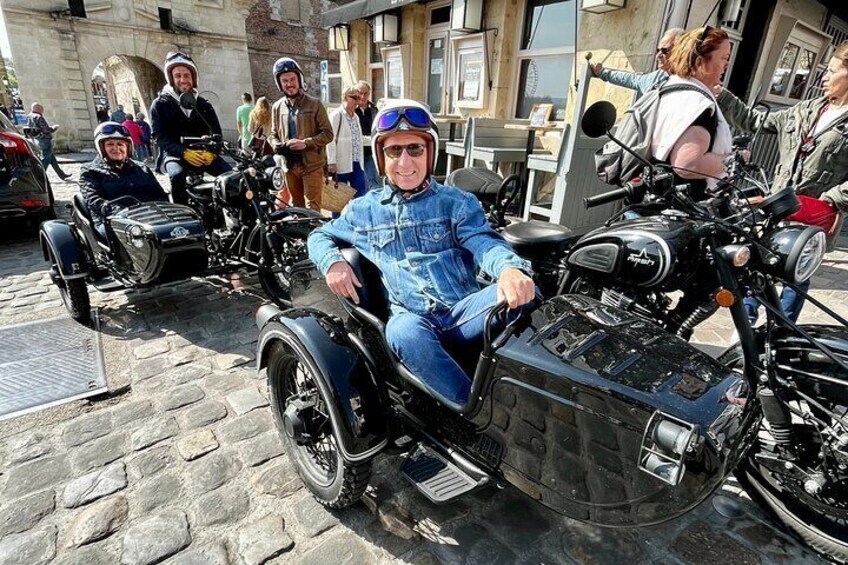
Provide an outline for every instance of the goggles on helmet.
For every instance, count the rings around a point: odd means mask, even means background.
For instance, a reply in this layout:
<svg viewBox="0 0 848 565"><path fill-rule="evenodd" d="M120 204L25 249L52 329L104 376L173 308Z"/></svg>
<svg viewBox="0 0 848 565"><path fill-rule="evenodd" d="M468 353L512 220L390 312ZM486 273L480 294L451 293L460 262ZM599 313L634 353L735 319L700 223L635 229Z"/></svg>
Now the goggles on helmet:
<svg viewBox="0 0 848 565"><path fill-rule="evenodd" d="M376 132L383 132L393 130L398 127L402 119L414 128L426 129L435 128L435 125L431 121L429 113L424 109L412 107L403 107L401 108L384 111L380 117L376 125Z"/></svg>
<svg viewBox="0 0 848 565"><path fill-rule="evenodd" d="M182 59L190 61L193 61L190 56L182 52L178 51L173 51L166 54L165 61L168 62L177 59Z"/></svg>
<svg viewBox="0 0 848 565"><path fill-rule="evenodd" d="M276 64L274 70L274 74L280 74L290 72L295 72L299 74L300 70L296 62L292 61L284 61L284 62Z"/></svg>
<svg viewBox="0 0 848 565"><path fill-rule="evenodd" d="M100 127L100 133L104 135L111 135L117 132L121 135L127 137L131 137L129 132L127 128L122 125L118 124L111 124L107 123Z"/></svg>

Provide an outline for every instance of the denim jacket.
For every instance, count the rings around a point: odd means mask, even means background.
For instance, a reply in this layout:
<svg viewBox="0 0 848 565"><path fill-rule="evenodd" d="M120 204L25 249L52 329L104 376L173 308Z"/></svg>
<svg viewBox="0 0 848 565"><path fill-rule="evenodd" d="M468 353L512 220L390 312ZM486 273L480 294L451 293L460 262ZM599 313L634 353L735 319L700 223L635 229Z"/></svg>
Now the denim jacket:
<svg viewBox="0 0 848 565"><path fill-rule="evenodd" d="M312 232L308 239L308 254L322 274L326 274L332 264L343 260L337 243L345 243L354 247L379 268L394 313L405 310L421 315L446 311L466 296L480 290L476 277L475 265L496 279L505 269L511 267L530 273L530 264L516 255L509 245L490 226L477 199L473 195L432 181L427 189L408 198L397 195L388 205L380 202L391 195L392 188L389 184L352 201L340 217Z"/></svg>

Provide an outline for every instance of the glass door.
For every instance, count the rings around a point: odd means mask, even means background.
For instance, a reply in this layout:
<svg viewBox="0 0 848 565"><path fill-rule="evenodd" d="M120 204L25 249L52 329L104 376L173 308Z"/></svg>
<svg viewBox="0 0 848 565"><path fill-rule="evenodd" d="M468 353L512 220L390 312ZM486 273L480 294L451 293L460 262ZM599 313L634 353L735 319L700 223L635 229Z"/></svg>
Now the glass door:
<svg viewBox="0 0 848 565"><path fill-rule="evenodd" d="M451 113L446 106L445 85L448 74L447 39L447 34L440 34L429 37L428 46L427 102L433 114Z"/></svg>

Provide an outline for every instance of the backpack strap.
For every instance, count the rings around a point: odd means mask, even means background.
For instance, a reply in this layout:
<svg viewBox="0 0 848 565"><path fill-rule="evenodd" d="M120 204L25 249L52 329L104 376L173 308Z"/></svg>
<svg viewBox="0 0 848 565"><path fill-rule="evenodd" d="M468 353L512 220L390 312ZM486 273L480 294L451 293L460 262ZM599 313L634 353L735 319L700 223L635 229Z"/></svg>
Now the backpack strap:
<svg viewBox="0 0 848 565"><path fill-rule="evenodd" d="M712 151L713 146L718 128L717 103L713 102L712 98L703 89L690 84L681 83L664 86L661 86L658 90L658 95L661 96L667 93L677 91L697 91L707 98L713 103L713 107L711 128L708 132L710 135L710 143L707 151Z"/></svg>

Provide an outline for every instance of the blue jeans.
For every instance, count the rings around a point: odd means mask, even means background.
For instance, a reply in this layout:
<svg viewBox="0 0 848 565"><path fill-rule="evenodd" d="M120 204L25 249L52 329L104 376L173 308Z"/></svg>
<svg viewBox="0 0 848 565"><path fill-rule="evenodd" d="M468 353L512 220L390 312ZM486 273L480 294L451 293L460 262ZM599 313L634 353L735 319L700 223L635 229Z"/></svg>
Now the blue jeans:
<svg viewBox="0 0 848 565"><path fill-rule="evenodd" d="M377 172L376 166L373 160L372 154L370 149L366 149L364 152L364 169L367 182L368 190L373 190L381 188L382 184L381 180Z"/></svg>
<svg viewBox="0 0 848 565"><path fill-rule="evenodd" d="M45 169L45 174L48 166L52 167L54 171L58 176L63 178L69 175L60 168L60 167L54 153L53 143L52 139L39 138L38 141L40 147L42 164Z"/></svg>
<svg viewBox="0 0 848 565"><path fill-rule="evenodd" d="M186 190L186 172L182 161L169 161L164 165L165 173L170 177L171 183L171 199L174 204L188 204L188 198ZM206 172L214 176L218 176L233 169L224 159L219 156L214 159L211 165L201 168Z"/></svg>
<svg viewBox="0 0 848 565"><path fill-rule="evenodd" d="M780 298L782 309L789 320L793 322L797 322L804 304L805 300L804 296L798 293L787 285L783 290ZM745 298L744 303L748 317L752 324L755 323L758 317L758 302L752 298ZM798 285L799 289L806 293L809 289L811 285L811 280L810 279Z"/></svg>
<svg viewBox="0 0 848 565"><path fill-rule="evenodd" d="M481 348L486 315L497 302L497 285L491 285L464 298L447 311L421 316L405 311L396 313L391 316L386 327L386 337L392 349L405 366L436 392L450 401L465 405L469 395L471 380L447 350L457 353Z"/></svg>
<svg viewBox="0 0 848 565"><path fill-rule="evenodd" d="M149 156L148 150L147 146L143 143L135 145L135 154L134 158L139 161L145 161Z"/></svg>
<svg viewBox="0 0 848 565"><path fill-rule="evenodd" d="M365 174L360 166L360 162L354 161L353 164L353 171L349 173L339 174L335 175L335 179L339 182L348 182L356 191L354 198L362 197L368 190L366 178ZM339 218L339 213L333 213L332 218Z"/></svg>

